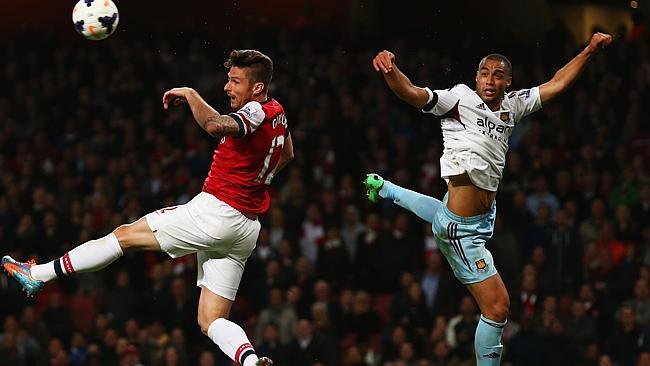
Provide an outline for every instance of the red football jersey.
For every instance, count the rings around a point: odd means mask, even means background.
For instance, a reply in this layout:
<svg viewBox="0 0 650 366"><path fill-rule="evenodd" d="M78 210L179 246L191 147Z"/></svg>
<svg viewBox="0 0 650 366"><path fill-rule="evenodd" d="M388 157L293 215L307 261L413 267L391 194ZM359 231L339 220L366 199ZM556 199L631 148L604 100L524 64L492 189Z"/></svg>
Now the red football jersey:
<svg viewBox="0 0 650 366"><path fill-rule="evenodd" d="M262 214L268 210L270 203L270 198L267 188L273 178L288 132L287 123L283 107L274 99L270 98L266 101L261 103L254 101L249 102L236 112L229 115L239 123L242 130L242 135L237 137L223 137L215 150L210 171L203 185L203 191L209 193L243 213L256 214Z"/></svg>

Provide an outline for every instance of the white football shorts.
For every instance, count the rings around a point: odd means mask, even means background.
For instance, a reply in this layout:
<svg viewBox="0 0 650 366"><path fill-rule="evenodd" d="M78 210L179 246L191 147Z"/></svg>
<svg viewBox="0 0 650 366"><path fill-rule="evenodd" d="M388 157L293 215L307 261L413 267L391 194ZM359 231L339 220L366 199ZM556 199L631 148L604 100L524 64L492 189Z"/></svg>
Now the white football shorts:
<svg viewBox="0 0 650 366"><path fill-rule="evenodd" d="M261 226L260 221L249 219L237 210L208 193L201 192L186 204L160 209L145 216L150 227L164 252L173 258L184 256L193 253L197 253L197 286L206 288L216 294L234 301L244 270L245 263L255 247Z"/></svg>

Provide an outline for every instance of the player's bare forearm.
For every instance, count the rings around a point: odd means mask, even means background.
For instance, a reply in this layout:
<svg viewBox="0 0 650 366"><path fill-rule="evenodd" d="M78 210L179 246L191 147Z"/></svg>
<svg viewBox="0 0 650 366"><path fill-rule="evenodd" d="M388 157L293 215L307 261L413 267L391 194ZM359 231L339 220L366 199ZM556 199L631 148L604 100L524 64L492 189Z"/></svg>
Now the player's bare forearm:
<svg viewBox="0 0 650 366"><path fill-rule="evenodd" d="M275 172L276 174L284 168L293 158L293 157L288 158L283 156L282 156L278 162L276 166Z"/></svg>
<svg viewBox="0 0 650 366"><path fill-rule="evenodd" d="M229 136L238 136L241 132L239 124L231 117L226 115L222 115L214 109L194 90L190 90L186 95L186 99L192 111L194 117L198 124L209 134L214 137Z"/></svg>
<svg viewBox="0 0 650 366"><path fill-rule="evenodd" d="M567 90L583 71L588 59L594 54L585 49L562 68L556 72L552 79L540 86L540 97L542 105Z"/></svg>
<svg viewBox="0 0 650 366"><path fill-rule="evenodd" d="M275 173L281 171L294 157L293 145L290 133L287 138L283 147L282 153L278 162L276 166Z"/></svg>
<svg viewBox="0 0 650 366"><path fill-rule="evenodd" d="M429 95L425 89L413 85L409 78L400 71L395 62L396 58L394 54L387 50L383 50L376 55L372 62L375 71L381 72L390 88L399 98L416 107L421 108L425 106L428 101Z"/></svg>
<svg viewBox="0 0 650 366"><path fill-rule="evenodd" d="M241 133L241 129L238 123L231 117L227 115L219 115L218 113L209 117L203 122L197 121L202 128L212 136L216 138L224 136L239 136Z"/></svg>
<svg viewBox="0 0 650 366"><path fill-rule="evenodd" d="M419 108L421 108L425 106L428 100L429 95L424 88L417 87L413 85L409 78L398 69L397 66L393 66L392 70L386 73L382 73L389 87L397 97L403 100L413 106Z"/></svg>
<svg viewBox="0 0 650 366"><path fill-rule="evenodd" d="M563 67L555 73L552 79L540 86L540 97L542 104L551 100L568 89L583 71L589 59L601 49L610 43L612 39L610 35L599 33L595 33L589 45Z"/></svg>

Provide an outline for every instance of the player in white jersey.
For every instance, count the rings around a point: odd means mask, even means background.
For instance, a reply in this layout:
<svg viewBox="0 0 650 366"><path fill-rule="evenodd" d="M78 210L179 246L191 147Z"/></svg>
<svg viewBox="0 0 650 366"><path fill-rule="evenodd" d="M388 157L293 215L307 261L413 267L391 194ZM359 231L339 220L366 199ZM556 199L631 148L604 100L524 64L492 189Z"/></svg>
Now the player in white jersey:
<svg viewBox="0 0 650 366"><path fill-rule="evenodd" d="M433 90L416 86L396 67L394 54L383 50L373 60L374 70L381 72L390 88L399 98L416 107L440 117L443 135L444 149L441 159L441 174L448 184L448 191L442 201L402 188L374 174L368 174L365 183L369 200L375 202L382 198L389 199L431 223L440 249L446 257L456 276L468 289L479 305L481 315L475 336L476 365L499 365L502 352L501 337L509 311L509 297L505 286L494 265L491 253L484 246L492 235L496 210L495 197L504 166L509 136L519 120L538 109L566 90L581 73L590 57L613 41L609 34L595 33L587 47L561 69L547 82L537 87L505 93L512 81L512 66L505 56L497 54L488 55L480 61L476 75L476 91L461 83L447 90Z"/></svg>

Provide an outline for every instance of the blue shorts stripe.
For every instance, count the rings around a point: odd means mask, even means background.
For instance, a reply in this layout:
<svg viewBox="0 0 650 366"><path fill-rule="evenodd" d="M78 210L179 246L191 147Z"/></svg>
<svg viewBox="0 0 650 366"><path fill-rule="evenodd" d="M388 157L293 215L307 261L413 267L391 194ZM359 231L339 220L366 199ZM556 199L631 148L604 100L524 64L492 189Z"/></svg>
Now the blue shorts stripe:
<svg viewBox="0 0 650 366"><path fill-rule="evenodd" d="M452 247L456 253L458 257L461 257L460 253L456 247L455 243L454 245L452 226L453 228L453 224L454 223L450 222L447 227L447 232L449 240L452 245Z"/></svg>
<svg viewBox="0 0 650 366"><path fill-rule="evenodd" d="M497 207L493 205L492 211L483 215L467 218L457 216L450 212L446 206L442 206L437 210L432 223L432 228L441 251L449 263L456 277L464 284L478 283L492 276L497 273L491 253L485 246L486 242L492 235L494 219Z"/></svg>
<svg viewBox="0 0 650 366"><path fill-rule="evenodd" d="M454 229L455 236L455 240L457 244L463 260L467 266L471 273L471 266L466 256L460 238L459 240L457 234L458 228L458 224L454 223L455 228Z"/></svg>
<svg viewBox="0 0 650 366"><path fill-rule="evenodd" d="M457 238L458 227L458 223L451 223L451 228L452 232L450 236L450 242L457 254L461 260L468 268L471 273L471 268L463 250L461 241Z"/></svg>

